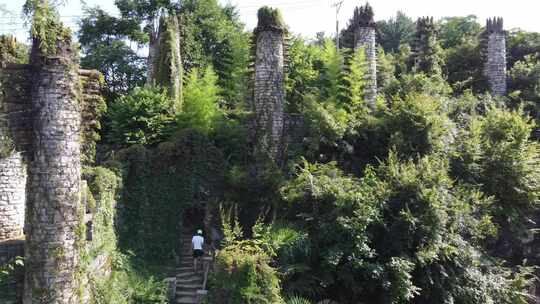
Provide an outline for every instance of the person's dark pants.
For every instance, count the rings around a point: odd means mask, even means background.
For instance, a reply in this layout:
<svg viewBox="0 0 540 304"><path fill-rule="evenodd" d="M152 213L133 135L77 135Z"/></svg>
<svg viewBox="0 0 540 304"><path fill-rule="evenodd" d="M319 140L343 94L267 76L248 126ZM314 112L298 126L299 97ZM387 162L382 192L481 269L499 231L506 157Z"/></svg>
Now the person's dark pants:
<svg viewBox="0 0 540 304"><path fill-rule="evenodd" d="M204 255L204 251L200 249L194 249L193 252L193 258L199 258L203 256Z"/></svg>

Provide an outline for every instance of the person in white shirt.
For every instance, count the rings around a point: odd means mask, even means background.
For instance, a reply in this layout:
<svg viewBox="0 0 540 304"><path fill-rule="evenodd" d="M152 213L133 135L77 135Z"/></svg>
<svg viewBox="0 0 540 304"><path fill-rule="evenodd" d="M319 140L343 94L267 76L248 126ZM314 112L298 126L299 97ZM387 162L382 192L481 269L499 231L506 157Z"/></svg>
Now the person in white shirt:
<svg viewBox="0 0 540 304"><path fill-rule="evenodd" d="M197 263L200 258L204 255L203 247L204 243L204 239L202 236L202 231L200 228L198 231L197 229L197 234L193 236L192 240L192 244L194 263L194 272L198 271L197 270Z"/></svg>

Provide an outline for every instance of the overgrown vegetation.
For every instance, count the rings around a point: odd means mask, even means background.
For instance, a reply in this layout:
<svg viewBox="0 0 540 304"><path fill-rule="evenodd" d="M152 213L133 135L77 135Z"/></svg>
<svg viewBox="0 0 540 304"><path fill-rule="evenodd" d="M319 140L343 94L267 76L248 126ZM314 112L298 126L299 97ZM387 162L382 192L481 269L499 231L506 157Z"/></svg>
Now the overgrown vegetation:
<svg viewBox="0 0 540 304"><path fill-rule="evenodd" d="M185 218L186 211L207 211L216 218L221 206L221 225L210 222L214 229L211 240L218 249L210 285L209 303L412 303L489 303L528 304L539 261L535 251L540 241L536 233L540 216L540 151L538 127L540 120L540 34L516 30L508 33L508 95L490 98L481 72L484 64L482 29L475 16L419 19L416 23L402 11L394 18L377 22L378 49L378 96L375 105L366 104L364 92L369 80L364 48L353 50L358 14L340 35L341 49L337 50L333 40L320 33L314 41L295 36L288 47L285 111L301 123L288 129L284 165L262 162L253 155L249 43L251 36L240 22L236 8L219 5L216 0L157 1L118 0L119 17L113 17L98 8L89 8L90 16L82 19L79 37L83 53L82 66L98 69L104 74L108 106L97 157L100 167L86 169L83 176L89 186L87 212L94 213L93 243L83 251L82 264L95 303L165 303L161 266L172 265L180 254L179 238L184 227L204 220ZM146 83L146 59L137 51L155 38L167 15L179 17L180 54L166 54L158 60L160 83ZM54 51L58 39L66 35L54 14L41 1L29 2L25 8L36 18L32 30L46 52ZM259 12L258 29L287 30L279 10L263 6ZM87 267L103 254L113 271L109 276L95 277ZM182 93L174 96L166 82L183 70ZM368 15L362 26L372 26L372 10L367 6L360 12ZM1 137L0 157L13 150ZM182 67L171 68L171 60L181 60ZM7 55L13 56L13 46L8 43Z"/></svg>

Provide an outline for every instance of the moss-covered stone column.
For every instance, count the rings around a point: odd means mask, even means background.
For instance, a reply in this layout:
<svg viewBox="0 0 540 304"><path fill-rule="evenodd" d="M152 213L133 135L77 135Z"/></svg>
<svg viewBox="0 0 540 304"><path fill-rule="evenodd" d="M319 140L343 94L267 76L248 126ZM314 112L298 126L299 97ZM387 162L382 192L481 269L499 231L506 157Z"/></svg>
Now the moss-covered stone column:
<svg viewBox="0 0 540 304"><path fill-rule="evenodd" d="M284 103L285 95L284 80L285 76L284 63L284 51L285 33L286 29L279 11L268 7L262 7L258 13L258 25L254 32L255 52L254 79L254 90L253 103L255 115L255 151L256 155L266 155L272 160L279 162L282 152L282 143L284 123Z"/></svg>
<svg viewBox="0 0 540 304"><path fill-rule="evenodd" d="M501 18L487 19L486 28L484 34L486 51L486 56L484 60L484 68L483 73L487 80L490 91L493 95L498 96L505 95L507 91L506 74L506 39L503 27L503 19Z"/></svg>
<svg viewBox="0 0 540 304"><path fill-rule="evenodd" d="M442 75L442 50L437 38L437 27L433 17L422 17L417 20L415 37L413 43L413 49L411 66L412 65L413 72L424 73L429 76L438 75Z"/></svg>
<svg viewBox="0 0 540 304"><path fill-rule="evenodd" d="M168 16L162 16L160 20L159 28L156 40L151 46L152 50L150 59L148 83L152 85L156 85L167 88L173 102L171 110L176 113L180 112L182 107L182 91L183 69L181 55L180 27L178 19L176 15L172 14Z"/></svg>
<svg viewBox="0 0 540 304"><path fill-rule="evenodd" d="M368 71L367 72L367 82L365 94L367 103L373 108L374 107L377 94L377 60L376 35L373 9L368 3L366 5L355 9L353 18L354 30L354 45L355 51L362 47L365 51Z"/></svg>
<svg viewBox="0 0 540 304"><path fill-rule="evenodd" d="M33 158L29 167L29 174L26 221L27 225L25 256L25 279L24 304L37 303L79 303L80 290L78 273L79 265L79 245L81 226L80 198L81 178L81 142L80 88L77 59L78 50L73 48L70 33L56 20L50 14L45 4L36 9L35 15L40 14L49 22L44 23L38 18L34 18L33 30L34 34L31 61L33 72L32 86L33 126Z"/></svg>

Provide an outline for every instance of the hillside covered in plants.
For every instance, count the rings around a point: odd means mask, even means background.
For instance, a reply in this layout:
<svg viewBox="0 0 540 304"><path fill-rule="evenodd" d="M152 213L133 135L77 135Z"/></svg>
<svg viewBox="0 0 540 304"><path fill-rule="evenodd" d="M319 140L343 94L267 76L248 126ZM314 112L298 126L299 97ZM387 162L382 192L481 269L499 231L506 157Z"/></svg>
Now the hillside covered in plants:
<svg viewBox="0 0 540 304"><path fill-rule="evenodd" d="M72 32L61 23L54 3L43 0L28 0L22 9L31 23L31 41L25 44L6 34L0 37L0 303L82 303L337 304L540 304L540 235L540 37L540 33L505 28L503 18L480 20L474 16L411 19L405 11L388 20L379 20L371 5L360 3L338 36L321 32L315 37L303 37L291 31L278 8L260 7L256 29L248 32L235 6L223 6L216 0L115 0L120 15L114 17L99 7L87 7L78 31ZM201 228L207 245L201 280L192 282L189 237Z"/></svg>

